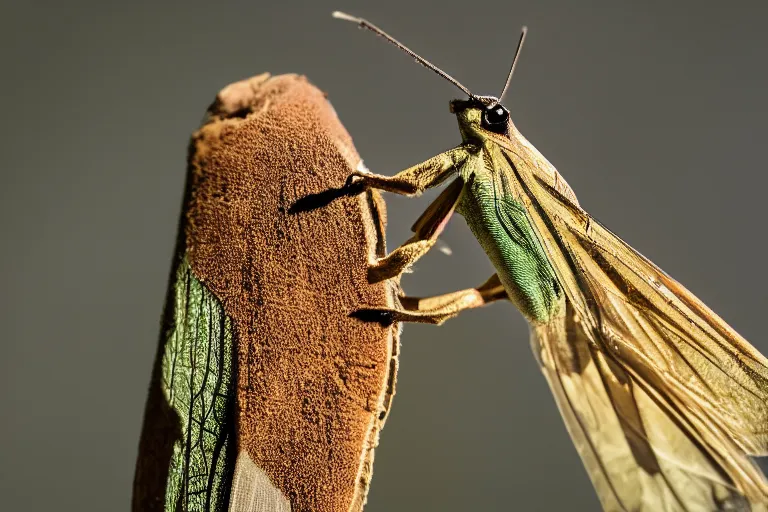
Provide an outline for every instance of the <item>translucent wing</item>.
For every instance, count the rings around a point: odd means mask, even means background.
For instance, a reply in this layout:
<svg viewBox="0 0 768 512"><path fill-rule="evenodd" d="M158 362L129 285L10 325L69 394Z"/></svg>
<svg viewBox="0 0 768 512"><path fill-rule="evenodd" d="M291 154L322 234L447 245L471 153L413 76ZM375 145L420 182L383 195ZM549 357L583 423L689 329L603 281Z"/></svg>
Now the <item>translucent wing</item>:
<svg viewBox="0 0 768 512"><path fill-rule="evenodd" d="M737 491L748 499L740 509L760 509L768 500L768 482L748 456L768 454L768 361L691 293L581 210L570 188L550 164L518 133L511 139L494 137L499 146L488 148L492 160L505 189L513 190L525 205L535 231L549 257L566 295L567 306L562 316L549 325L534 328L542 363L570 430L606 508L621 510L739 510Z"/></svg>
<svg viewBox="0 0 768 512"><path fill-rule="evenodd" d="M532 345L555 397L570 434L606 511L674 511L763 510L760 505L754 506L735 488L734 484L685 423L685 418L665 407L663 398L651 387L631 374L592 343L569 302L565 314L556 322L532 327Z"/></svg>

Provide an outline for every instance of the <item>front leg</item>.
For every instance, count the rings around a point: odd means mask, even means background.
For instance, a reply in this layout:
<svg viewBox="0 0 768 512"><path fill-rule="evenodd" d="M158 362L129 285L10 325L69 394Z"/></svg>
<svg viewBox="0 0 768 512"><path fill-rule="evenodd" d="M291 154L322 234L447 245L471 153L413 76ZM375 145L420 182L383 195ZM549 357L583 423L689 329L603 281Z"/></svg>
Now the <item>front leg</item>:
<svg viewBox="0 0 768 512"><path fill-rule="evenodd" d="M460 198L464 187L462 179L455 179L451 184L447 186L435 200L419 218L413 226L414 235L402 245L386 256L370 264L368 271L368 278L371 283L397 277L408 270L411 265L431 249L453 213Z"/></svg>
<svg viewBox="0 0 768 512"><path fill-rule="evenodd" d="M353 171L347 181L347 186L362 183L363 187L382 190L408 196L419 195L425 190L440 184L446 179L466 160L470 153L471 147L466 144L447 151L414 166L402 171L394 176L383 176L360 170Z"/></svg>

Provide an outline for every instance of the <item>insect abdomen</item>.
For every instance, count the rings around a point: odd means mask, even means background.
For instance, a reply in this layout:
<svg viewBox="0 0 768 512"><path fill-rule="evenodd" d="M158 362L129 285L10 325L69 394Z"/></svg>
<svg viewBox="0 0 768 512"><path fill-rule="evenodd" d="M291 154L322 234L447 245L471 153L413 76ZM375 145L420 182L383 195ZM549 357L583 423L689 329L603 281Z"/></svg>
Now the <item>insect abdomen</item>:
<svg viewBox="0 0 768 512"><path fill-rule="evenodd" d="M550 264L534 233L523 206L511 197L496 197L492 182L476 177L468 185L458 209L465 218L470 228L489 257L511 299L529 320L546 323L557 310L560 302L561 288Z"/></svg>

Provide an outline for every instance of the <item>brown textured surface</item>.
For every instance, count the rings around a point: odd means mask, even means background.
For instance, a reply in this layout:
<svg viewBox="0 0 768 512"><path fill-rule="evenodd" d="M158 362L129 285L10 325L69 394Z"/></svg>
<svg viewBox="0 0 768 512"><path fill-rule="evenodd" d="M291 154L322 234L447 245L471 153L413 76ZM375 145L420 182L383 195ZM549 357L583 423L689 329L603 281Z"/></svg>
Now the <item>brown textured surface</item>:
<svg viewBox="0 0 768 512"><path fill-rule="evenodd" d="M360 160L349 137L322 93L300 76L286 75L272 78L264 74L225 88L211 108L211 120L194 135L190 166L190 192L186 220L186 248L193 271L222 302L235 327L237 353L236 424L238 451L244 449L291 501L294 511L348 511L363 507L375 442L389 402L396 368L396 326L386 327L349 318L348 314L363 305L385 306L393 301L392 283L367 284L365 263L381 250L380 201L368 194L341 198L323 207L299 213L288 213L292 205L303 197L341 186Z"/></svg>

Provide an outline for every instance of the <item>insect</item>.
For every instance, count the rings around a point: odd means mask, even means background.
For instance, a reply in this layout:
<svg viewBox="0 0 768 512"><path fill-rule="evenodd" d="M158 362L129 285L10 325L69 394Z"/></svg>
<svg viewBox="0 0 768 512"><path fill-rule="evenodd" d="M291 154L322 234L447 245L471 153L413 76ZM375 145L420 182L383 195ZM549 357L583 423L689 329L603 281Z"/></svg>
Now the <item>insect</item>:
<svg viewBox="0 0 768 512"><path fill-rule="evenodd" d="M384 213L378 192L346 197L328 207L291 211L302 197L341 184L360 161L351 139L322 92L301 76L264 74L230 85L220 92L191 143L187 188L166 305L166 312L148 399L134 483L133 511L185 511L352 512L361 510L367 497L375 448L393 396L397 368L398 326L364 325L347 314L361 301L388 306L396 301L393 282L368 283L366 261L383 254Z"/></svg>
<svg viewBox="0 0 768 512"><path fill-rule="evenodd" d="M398 276L431 248L454 211L463 216L497 271L480 287L424 299L403 298L401 307L376 312L399 321L440 323L464 310L499 300L511 300L529 321L532 347L605 510L647 511L766 510L768 481L750 457L768 455L768 360L690 292L589 215L561 175L518 131L502 101L512 76L527 31L524 27L505 86L498 98L475 95L457 81L366 20L338 12L333 15L371 30L462 90L468 98L450 101L450 109L457 117L462 140L458 146L390 177L357 171L348 180L358 186L412 196L453 179L415 223L413 237L370 267L369 278L374 281Z"/></svg>

